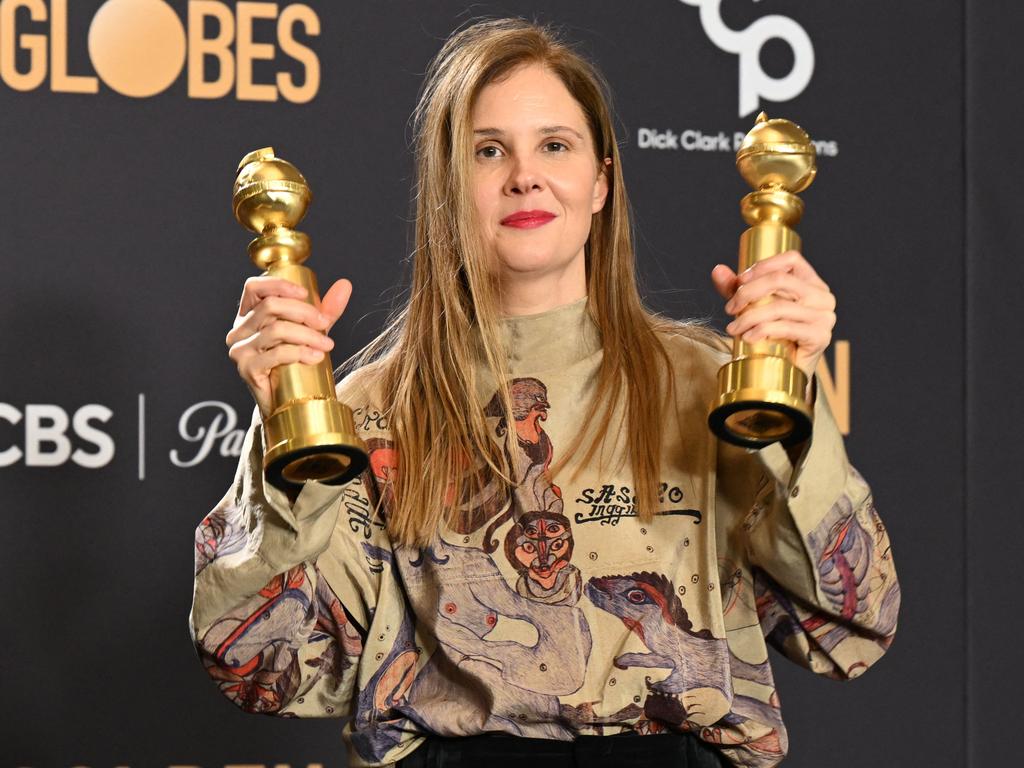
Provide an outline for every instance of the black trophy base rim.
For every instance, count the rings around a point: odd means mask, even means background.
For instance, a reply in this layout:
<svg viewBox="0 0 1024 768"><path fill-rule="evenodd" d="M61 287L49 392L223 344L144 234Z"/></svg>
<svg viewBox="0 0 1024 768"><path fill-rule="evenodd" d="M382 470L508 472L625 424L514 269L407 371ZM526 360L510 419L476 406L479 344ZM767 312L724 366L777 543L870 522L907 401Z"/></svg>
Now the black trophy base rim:
<svg viewBox="0 0 1024 768"><path fill-rule="evenodd" d="M282 490L302 488L306 479L315 479L322 484L335 486L344 484L352 480L365 469L368 463L368 455L358 447L339 445L317 445L290 451L267 464L264 469L267 481L273 486ZM327 473L327 478L314 477L314 473L302 480L294 479L296 463L316 456L324 456L323 464L327 467L329 462L337 462L340 457L345 463L344 469L337 474ZM316 469L315 464L311 461L307 461L305 466Z"/></svg>
<svg viewBox="0 0 1024 768"><path fill-rule="evenodd" d="M708 416L708 424L713 433L725 442L742 447L755 449L762 448L777 442L786 447L802 443L811 435L812 422L805 412L784 404L759 401L737 401L716 407ZM728 421L730 417L743 411L770 411L788 418L792 426L790 430L783 435L767 438L761 438L738 433L728 427Z"/></svg>

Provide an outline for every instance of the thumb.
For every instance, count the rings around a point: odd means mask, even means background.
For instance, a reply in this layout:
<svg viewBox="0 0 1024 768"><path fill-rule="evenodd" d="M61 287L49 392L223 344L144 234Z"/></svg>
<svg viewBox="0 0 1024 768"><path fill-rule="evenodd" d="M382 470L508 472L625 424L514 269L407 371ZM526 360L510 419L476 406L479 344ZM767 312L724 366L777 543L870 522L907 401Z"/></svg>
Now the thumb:
<svg viewBox="0 0 1024 768"><path fill-rule="evenodd" d="M322 314L328 318L329 323L327 332L339 318L344 311L349 301L352 291L352 283L346 279L339 279L326 292L321 302L320 310Z"/></svg>
<svg viewBox="0 0 1024 768"><path fill-rule="evenodd" d="M736 273L730 268L723 264L718 264L713 269L711 273L712 282L718 293L725 299L730 299L735 292L738 286L738 279Z"/></svg>

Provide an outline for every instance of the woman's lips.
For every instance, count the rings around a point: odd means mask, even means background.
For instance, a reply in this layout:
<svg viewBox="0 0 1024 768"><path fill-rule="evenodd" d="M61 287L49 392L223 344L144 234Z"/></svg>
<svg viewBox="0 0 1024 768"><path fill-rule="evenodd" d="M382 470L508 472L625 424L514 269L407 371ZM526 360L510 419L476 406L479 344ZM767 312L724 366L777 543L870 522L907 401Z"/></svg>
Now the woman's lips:
<svg viewBox="0 0 1024 768"><path fill-rule="evenodd" d="M519 228L535 228L543 225L555 218L555 215L549 212L541 210L532 210L530 211L523 211L515 213L505 218L501 221L501 225Z"/></svg>

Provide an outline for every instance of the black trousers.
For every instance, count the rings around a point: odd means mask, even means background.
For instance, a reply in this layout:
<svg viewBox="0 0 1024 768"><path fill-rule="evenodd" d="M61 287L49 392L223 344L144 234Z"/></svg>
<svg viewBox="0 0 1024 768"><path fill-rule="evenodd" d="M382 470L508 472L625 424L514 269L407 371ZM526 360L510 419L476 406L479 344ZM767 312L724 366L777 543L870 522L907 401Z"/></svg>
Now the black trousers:
<svg viewBox="0 0 1024 768"><path fill-rule="evenodd" d="M666 733L646 736L629 732L610 736L579 736L573 741L517 737L497 734L452 738L431 736L409 756L397 762L396 768L729 768L729 763L714 749L690 734Z"/></svg>

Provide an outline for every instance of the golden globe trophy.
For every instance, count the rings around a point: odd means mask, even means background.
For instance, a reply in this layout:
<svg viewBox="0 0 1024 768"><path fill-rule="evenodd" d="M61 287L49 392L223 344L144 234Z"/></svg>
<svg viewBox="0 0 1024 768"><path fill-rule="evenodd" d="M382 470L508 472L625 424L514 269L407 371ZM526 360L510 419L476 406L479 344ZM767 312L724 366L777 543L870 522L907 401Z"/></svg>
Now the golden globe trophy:
<svg viewBox="0 0 1024 768"><path fill-rule="evenodd" d="M326 354L318 364L295 363L278 366L271 371L272 411L264 420L265 453L264 468L268 482L281 489L300 486L308 479L334 485L348 482L366 467L368 459L364 444L355 433L352 410L336 399L330 357ZM239 164L233 190L233 209L236 220L258 236L247 246L250 258L266 275L287 280L307 289L307 302L318 307L320 294L314 273L303 265L311 251L309 236L294 229L304 217L312 198L308 183L295 166L275 156L273 148L263 148L247 154Z"/></svg>
<svg viewBox="0 0 1024 768"><path fill-rule="evenodd" d="M712 405L707 422L715 435L728 442L750 448L759 448L778 441L788 444L797 444L810 436L813 410L806 400L807 375L794 364L795 344L784 340L764 339L749 344L736 337L733 341L733 359L719 370L719 396ZM737 151L736 164L741 175L754 190L742 199L740 207L743 218L750 227L741 235L739 250L739 273L758 262L790 249L800 249L801 239L792 228L800 221L804 206L797 194L811 185L816 173L816 151L807 133L794 123L783 119L769 119L763 111ZM771 300L765 297L753 305Z"/></svg>

